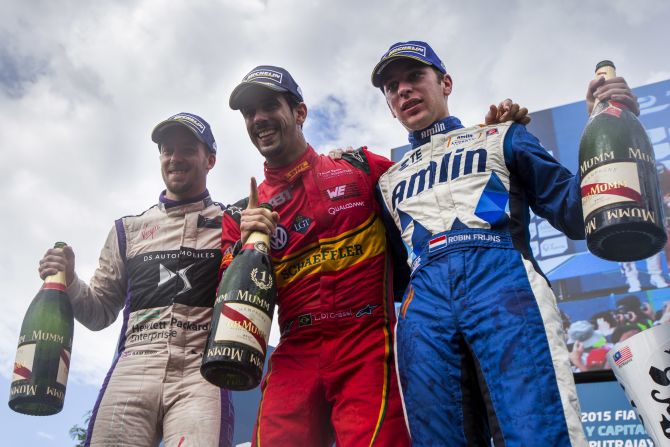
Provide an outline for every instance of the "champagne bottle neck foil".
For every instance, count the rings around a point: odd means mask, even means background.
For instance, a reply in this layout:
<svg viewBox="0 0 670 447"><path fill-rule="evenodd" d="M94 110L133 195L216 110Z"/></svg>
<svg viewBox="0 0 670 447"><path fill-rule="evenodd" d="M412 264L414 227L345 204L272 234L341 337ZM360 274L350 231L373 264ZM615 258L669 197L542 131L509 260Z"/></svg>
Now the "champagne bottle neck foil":
<svg viewBox="0 0 670 447"><path fill-rule="evenodd" d="M616 69L614 65L611 61L607 60L603 60L596 65L595 72L595 79L598 79L602 77L608 80L616 77ZM604 108L609 105L609 101L602 102L596 98L591 114L591 118L601 113ZM618 103L614 104L617 108L624 109L628 109L625 105L617 102Z"/></svg>
<svg viewBox="0 0 670 447"><path fill-rule="evenodd" d="M616 77L616 70L613 64L609 61L603 61L596 66L595 75L596 79L603 77L607 80L611 79Z"/></svg>
<svg viewBox="0 0 670 447"><path fill-rule="evenodd" d="M247 240L245 244L254 244L257 242L262 242L269 246L270 242L270 236L262 232L256 231L251 233Z"/></svg>
<svg viewBox="0 0 670 447"><path fill-rule="evenodd" d="M46 277L44 281L45 284L56 284L60 285L64 287L67 287L66 275L64 271L60 271L55 274L47 277Z"/></svg>

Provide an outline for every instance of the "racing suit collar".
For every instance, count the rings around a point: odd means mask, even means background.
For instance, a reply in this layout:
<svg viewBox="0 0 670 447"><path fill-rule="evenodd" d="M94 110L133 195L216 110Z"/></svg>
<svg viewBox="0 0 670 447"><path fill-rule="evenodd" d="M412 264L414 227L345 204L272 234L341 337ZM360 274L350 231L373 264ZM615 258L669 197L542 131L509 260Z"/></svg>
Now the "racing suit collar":
<svg viewBox="0 0 670 447"><path fill-rule="evenodd" d="M198 202L203 202L206 207L211 201L207 188L204 192L197 196L190 199L178 201L173 200L166 198L166 190L163 190L160 194L159 198L159 202L163 205L165 209L169 209L174 207L181 206Z"/></svg>
<svg viewBox="0 0 670 447"><path fill-rule="evenodd" d="M459 119L453 116L449 116L435 122L426 128L421 130L415 131L409 133L408 139L413 149L429 142L432 135L436 134L447 133L464 127L461 123Z"/></svg>
<svg viewBox="0 0 670 447"><path fill-rule="evenodd" d="M300 178L302 173L310 169L318 155L314 149L308 144L306 149L299 159L298 159L290 165L279 168L270 168L266 162L264 168L266 181L270 184L286 183L290 184L293 183Z"/></svg>

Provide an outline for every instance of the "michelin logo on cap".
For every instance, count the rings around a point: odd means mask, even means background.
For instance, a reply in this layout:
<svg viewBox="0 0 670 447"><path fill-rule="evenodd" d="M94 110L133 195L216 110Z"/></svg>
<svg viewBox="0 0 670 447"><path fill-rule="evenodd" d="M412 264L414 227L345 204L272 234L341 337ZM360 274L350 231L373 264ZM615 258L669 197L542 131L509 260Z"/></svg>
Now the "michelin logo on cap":
<svg viewBox="0 0 670 447"><path fill-rule="evenodd" d="M282 85L283 74L279 72L270 70L259 70L257 71L253 71L246 76L244 81L257 81L259 78L266 79L279 85Z"/></svg>
<svg viewBox="0 0 670 447"><path fill-rule="evenodd" d="M409 41L405 42L398 42L392 45L382 56L380 60L375 66L372 72L371 79L373 86L382 88L382 73L391 62L396 59L403 58L414 59L424 64L433 66L442 73L446 75L446 68L443 63L431 47L430 45L422 41Z"/></svg>
<svg viewBox="0 0 670 447"><path fill-rule="evenodd" d="M191 116L182 114L178 114L169 118L168 120L174 120L182 122L186 122L192 125L194 129L201 133L205 133L205 125L198 120Z"/></svg>
<svg viewBox="0 0 670 447"><path fill-rule="evenodd" d="M424 46L414 45L401 45L390 49L387 54L386 58L394 56L396 53L403 52L415 53L419 54L424 57L426 57L426 49Z"/></svg>

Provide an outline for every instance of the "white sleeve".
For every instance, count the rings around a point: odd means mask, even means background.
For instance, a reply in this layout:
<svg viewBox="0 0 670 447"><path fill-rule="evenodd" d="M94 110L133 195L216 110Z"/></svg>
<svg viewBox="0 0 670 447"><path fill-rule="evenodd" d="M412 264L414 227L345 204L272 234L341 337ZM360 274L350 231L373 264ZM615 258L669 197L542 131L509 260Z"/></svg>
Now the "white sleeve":
<svg viewBox="0 0 670 447"><path fill-rule="evenodd" d="M75 318L86 327L92 330L100 330L112 324L116 319L119 312L124 306L126 291L126 274L124 262L119 250L118 237L115 225L108 236L100 255L99 265L88 285L76 275L72 283L68 286L67 291L72 305Z"/></svg>

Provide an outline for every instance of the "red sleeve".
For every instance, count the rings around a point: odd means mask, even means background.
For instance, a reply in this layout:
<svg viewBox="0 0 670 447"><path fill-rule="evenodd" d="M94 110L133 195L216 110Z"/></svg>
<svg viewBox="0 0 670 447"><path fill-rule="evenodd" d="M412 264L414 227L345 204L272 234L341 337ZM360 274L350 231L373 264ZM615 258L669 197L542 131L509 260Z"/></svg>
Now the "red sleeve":
<svg viewBox="0 0 670 447"><path fill-rule="evenodd" d="M236 247L241 237L240 228L240 214L243 207L241 206L243 201L239 201L234 205L228 207L223 214L222 221L221 244L222 258L219 270L218 280L220 281L223 273L231 263L234 256Z"/></svg>
<svg viewBox="0 0 670 447"><path fill-rule="evenodd" d="M363 147L363 151L368 161L370 169L370 174L373 182L376 183L381 175L389 169L394 163L386 157L379 155L369 151L367 147Z"/></svg>

